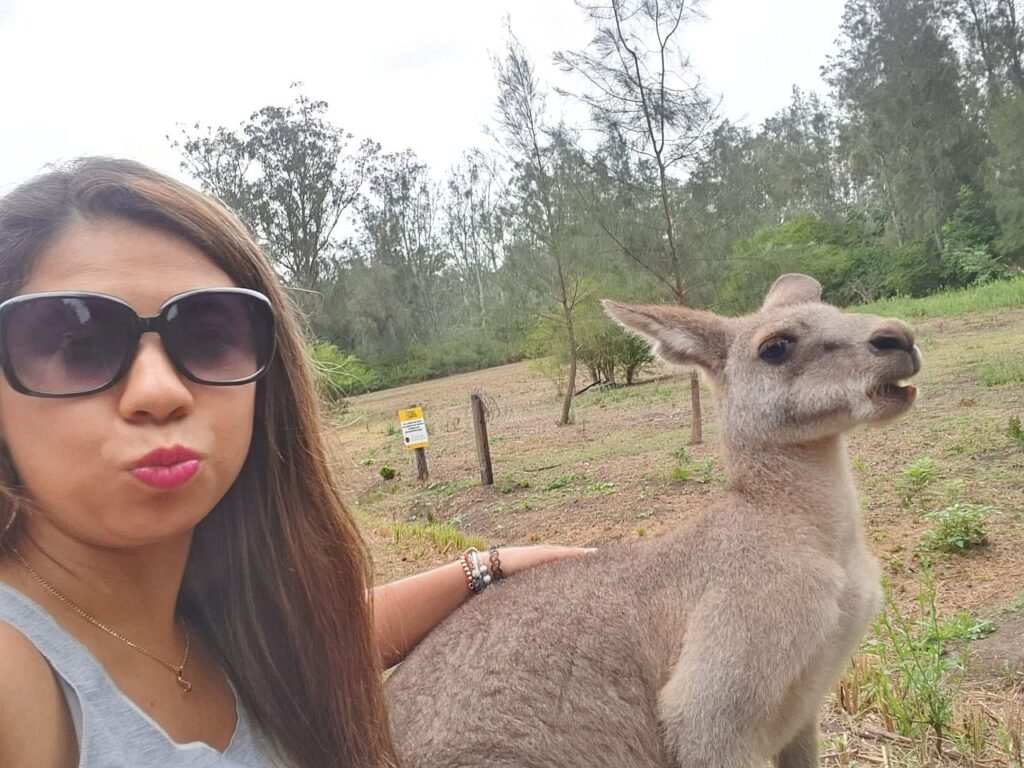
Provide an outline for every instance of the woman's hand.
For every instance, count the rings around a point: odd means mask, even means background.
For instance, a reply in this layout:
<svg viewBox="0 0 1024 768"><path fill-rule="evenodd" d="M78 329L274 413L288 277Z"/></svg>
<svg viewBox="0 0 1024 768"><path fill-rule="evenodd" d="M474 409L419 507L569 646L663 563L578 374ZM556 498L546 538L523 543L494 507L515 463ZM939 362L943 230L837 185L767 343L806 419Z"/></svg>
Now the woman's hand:
<svg viewBox="0 0 1024 768"><path fill-rule="evenodd" d="M500 558L501 569L505 577L543 563L555 560L586 555L598 551L593 548L583 548L547 545L502 547L497 550ZM484 563L488 562L487 553L482 553Z"/></svg>

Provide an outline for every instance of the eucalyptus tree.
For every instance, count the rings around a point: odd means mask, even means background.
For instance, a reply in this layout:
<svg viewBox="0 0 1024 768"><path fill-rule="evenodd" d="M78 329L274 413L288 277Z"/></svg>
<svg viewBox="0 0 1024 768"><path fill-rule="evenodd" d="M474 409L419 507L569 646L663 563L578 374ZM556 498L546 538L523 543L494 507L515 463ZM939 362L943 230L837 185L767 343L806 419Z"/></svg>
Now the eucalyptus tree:
<svg viewBox="0 0 1024 768"><path fill-rule="evenodd" d="M495 277L504 259L510 236L505 200L506 183L494 157L490 157L477 149L465 153L460 162L449 172L444 189L444 234L463 288L462 297L464 306L471 308L474 324L484 330L493 305L500 301Z"/></svg>
<svg viewBox="0 0 1024 768"><path fill-rule="evenodd" d="M653 168L655 185L650 191L659 204L663 247L642 257L634 253L625 253L664 276L667 289L678 304L688 304L688 279L693 270L680 217L679 182L704 150L716 119L716 109L684 52L680 39L684 26L700 14L699 0L609 0L599 3L582 1L578 4L595 27L595 35L585 50L557 52L555 59L564 71L580 76L584 85L572 94L590 109L595 124L606 134ZM698 376L695 371L691 376L691 442L702 442L700 395Z"/></svg>
<svg viewBox="0 0 1024 768"><path fill-rule="evenodd" d="M224 201L247 224L293 287L314 292L336 276L340 248L336 236L341 218L352 211L379 147L371 141L355 143L351 134L329 121L327 103L298 93L293 104L284 107L267 106L254 112L238 129L201 127L198 123L170 143L181 153L181 168L197 180L204 190Z"/></svg>
<svg viewBox="0 0 1024 768"><path fill-rule="evenodd" d="M968 63L973 75L982 81L991 101L998 102L1005 96L1024 93L1024 6L1017 0L954 0L953 11L966 47Z"/></svg>
<svg viewBox="0 0 1024 768"><path fill-rule="evenodd" d="M753 161L759 168L766 197L764 204L779 224L809 213L824 217L833 217L840 214L851 201L851 189L845 164L839 154L837 144L837 120L829 106L815 93L806 93L794 86L790 102L766 120L752 142Z"/></svg>
<svg viewBox="0 0 1024 768"><path fill-rule="evenodd" d="M560 127L551 124L546 111L546 97L523 46L510 30L504 54L494 60L498 89L496 118L499 138L512 170L510 193L517 233L521 241L539 257L535 275L541 278L546 292L557 308L568 364L559 425L569 424L576 382L578 351L574 317L581 298L581 278L570 250L568 210L556 189L556 145Z"/></svg>
<svg viewBox="0 0 1024 768"><path fill-rule="evenodd" d="M381 155L370 176L367 194L360 206L360 254L376 270L375 279L385 285L388 297L387 310L408 320L397 333L409 343L426 343L437 339L445 323L448 303L447 270L451 259L444 236L440 185L433 180L429 170L411 150ZM379 312L384 308L374 307L373 312ZM366 302L358 302L364 310Z"/></svg>
<svg viewBox="0 0 1024 768"><path fill-rule="evenodd" d="M825 72L843 115L842 138L856 180L875 194L890 214L891 233L899 247L915 241L931 240L935 252L942 252L942 225L955 206L957 192L963 184L972 182L978 172L980 138L964 104L961 71L940 0L848 0L842 22L838 53L830 59Z"/></svg>
<svg viewBox="0 0 1024 768"><path fill-rule="evenodd" d="M1019 268L1024 268L1024 129L1024 94L1019 94L1005 100L993 109L991 131L993 154L987 164L986 187L992 200L1000 230L996 245L999 254Z"/></svg>

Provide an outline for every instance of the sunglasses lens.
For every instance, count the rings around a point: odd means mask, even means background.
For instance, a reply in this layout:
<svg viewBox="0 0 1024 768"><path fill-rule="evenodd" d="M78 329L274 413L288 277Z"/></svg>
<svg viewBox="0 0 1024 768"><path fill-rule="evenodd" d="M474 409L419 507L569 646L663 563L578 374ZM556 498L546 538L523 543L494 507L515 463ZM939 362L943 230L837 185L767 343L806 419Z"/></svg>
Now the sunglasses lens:
<svg viewBox="0 0 1024 768"><path fill-rule="evenodd" d="M213 384L230 384L252 379L266 368L273 350L274 332L273 314L268 303L258 297L242 293L210 291L184 296L165 309L164 342L177 363L198 381Z"/></svg>
<svg viewBox="0 0 1024 768"><path fill-rule="evenodd" d="M66 395L86 392L104 387L118 375L134 343L132 313L128 307L99 297L56 297L39 297L11 306L3 321L3 332L9 364L17 379L28 389L43 395Z"/></svg>

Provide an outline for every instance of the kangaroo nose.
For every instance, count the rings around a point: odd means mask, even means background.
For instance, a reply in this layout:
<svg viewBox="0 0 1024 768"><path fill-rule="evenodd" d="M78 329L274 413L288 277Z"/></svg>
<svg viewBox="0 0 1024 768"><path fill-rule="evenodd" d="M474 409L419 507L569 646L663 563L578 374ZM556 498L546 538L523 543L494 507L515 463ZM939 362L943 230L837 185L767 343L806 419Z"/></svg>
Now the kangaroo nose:
<svg viewBox="0 0 1024 768"><path fill-rule="evenodd" d="M901 350L912 355L915 348L913 331L909 326L897 321L891 321L884 326L876 330L869 339L871 346L878 351Z"/></svg>

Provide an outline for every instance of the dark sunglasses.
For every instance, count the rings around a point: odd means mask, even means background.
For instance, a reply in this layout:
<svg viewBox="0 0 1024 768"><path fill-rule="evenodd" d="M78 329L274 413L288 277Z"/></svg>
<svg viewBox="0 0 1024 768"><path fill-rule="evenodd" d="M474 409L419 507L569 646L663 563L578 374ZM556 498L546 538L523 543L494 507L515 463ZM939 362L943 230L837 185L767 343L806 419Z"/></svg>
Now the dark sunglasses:
<svg viewBox="0 0 1024 768"><path fill-rule="evenodd" d="M41 397L72 397L97 393L115 385L131 368L142 333L157 332L170 361L185 378L200 384L218 386L242 385L258 379L267 369L275 348L274 314L270 301L262 293L238 287L194 290L171 297L154 317L140 317L128 303L107 295L80 292L40 293L17 296L0 304L0 367L12 388L23 394Z"/></svg>

